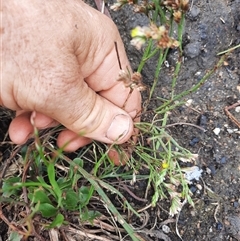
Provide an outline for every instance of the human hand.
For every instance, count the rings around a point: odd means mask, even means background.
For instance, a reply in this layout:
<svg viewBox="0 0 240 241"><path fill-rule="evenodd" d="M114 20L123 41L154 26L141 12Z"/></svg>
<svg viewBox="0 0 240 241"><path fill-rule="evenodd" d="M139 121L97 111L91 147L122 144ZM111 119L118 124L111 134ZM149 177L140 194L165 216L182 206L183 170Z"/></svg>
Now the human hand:
<svg viewBox="0 0 240 241"><path fill-rule="evenodd" d="M17 144L23 144L32 136L33 128L30 119L34 116L34 123L37 128L42 129L54 126L60 123L67 128L59 134L57 142L60 147L69 142L65 149L67 151L73 151L89 143L92 139L110 144L115 143L119 144L127 141L133 133L133 121L140 109L141 100L140 93L135 89L128 100L130 88L126 88L123 82L117 80L119 72L119 66L115 49L114 42L117 42L120 60L124 69L130 66L120 37L116 27L110 19L87 5L81 1L70 1L60 0L54 1L24 0L3 1L3 27L1 31L3 42L2 71L0 103L6 107L16 111L16 117L12 122L9 128L10 139ZM122 108L126 100L126 105Z"/></svg>

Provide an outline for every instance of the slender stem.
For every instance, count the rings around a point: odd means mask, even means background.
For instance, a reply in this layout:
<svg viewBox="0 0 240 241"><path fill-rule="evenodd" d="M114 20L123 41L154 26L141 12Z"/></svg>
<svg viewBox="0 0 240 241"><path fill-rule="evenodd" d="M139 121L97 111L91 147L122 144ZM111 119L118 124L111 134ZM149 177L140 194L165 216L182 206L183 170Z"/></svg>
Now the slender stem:
<svg viewBox="0 0 240 241"><path fill-rule="evenodd" d="M143 56L137 70L137 72L141 73L142 70L146 62L149 58L148 59L149 53L150 52L152 48L152 44L153 42L151 38L148 43L148 45L144 52Z"/></svg>
<svg viewBox="0 0 240 241"><path fill-rule="evenodd" d="M156 8L159 13L160 18L160 22L161 24L165 24L167 21L166 15L163 10L161 6L160 5L158 0L156 1L157 0L153 1L155 2Z"/></svg>
<svg viewBox="0 0 240 241"><path fill-rule="evenodd" d="M164 60L162 59L164 59L163 56L164 56L163 54L163 50L160 50L158 61L154 77L154 79L150 92L149 96L149 100L150 100L152 96L158 81L159 75L161 68L162 65Z"/></svg>
<svg viewBox="0 0 240 241"><path fill-rule="evenodd" d="M163 63L166 59L167 54L169 49L164 49L166 50L160 50L160 51L157 67L155 72L153 84L151 88L149 96L149 100L150 100L152 96L154 91L159 79L159 75L161 70L161 67Z"/></svg>
<svg viewBox="0 0 240 241"><path fill-rule="evenodd" d="M240 47L240 44L238 44L238 45L228 49L217 54L217 55L221 55L229 52Z"/></svg>
<svg viewBox="0 0 240 241"><path fill-rule="evenodd" d="M180 56L182 56L182 42L183 32L185 21L185 15L183 12L181 18L179 25L178 26L178 40L180 43L179 50L180 48Z"/></svg>
<svg viewBox="0 0 240 241"><path fill-rule="evenodd" d="M159 10L159 5L157 0L154 0L155 8L155 10L153 16L153 22L156 23L157 21L158 16L158 12L160 9Z"/></svg>
<svg viewBox="0 0 240 241"><path fill-rule="evenodd" d="M177 83L177 77L179 76L179 72L181 67L182 55L182 39L184 23L185 18L185 14L182 14L180 22L178 25L178 33L179 49L179 56L176 66L173 79L172 81L172 85L171 98L174 98L174 90Z"/></svg>
<svg viewBox="0 0 240 241"><path fill-rule="evenodd" d="M178 77L181 65L181 60L178 60L175 68L174 75L172 81L172 86L171 97L173 100L174 96L174 91L177 81L177 77Z"/></svg>
<svg viewBox="0 0 240 241"><path fill-rule="evenodd" d="M221 57L221 58L218 62L216 66L209 71L199 82L190 89L188 90L186 90L175 96L174 97L174 98L167 101L162 105L154 110L159 114L165 112L165 108L169 105L175 101L180 99L189 94L196 91L199 87L201 87L204 83L211 75L212 74L221 66L225 59L227 55L225 55Z"/></svg>

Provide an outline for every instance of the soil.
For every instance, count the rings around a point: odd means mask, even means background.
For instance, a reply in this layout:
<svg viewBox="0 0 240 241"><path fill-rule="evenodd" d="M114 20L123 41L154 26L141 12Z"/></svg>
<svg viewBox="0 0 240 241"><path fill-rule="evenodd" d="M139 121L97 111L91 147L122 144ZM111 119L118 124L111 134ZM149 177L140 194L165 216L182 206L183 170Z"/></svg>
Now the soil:
<svg viewBox="0 0 240 241"><path fill-rule="evenodd" d="M203 171L201 180L192 184L191 189L193 193L196 208L191 209L188 205L184 206L179 216L178 227L180 235L184 241L203 240L240 240L240 129L225 115L224 108L233 104L240 100L240 48L229 55L224 66L218 69L214 73L199 90L186 98L191 103L189 107L182 107L173 111L170 116L170 123L188 122L204 127L205 132L193 127L185 125L177 125L169 129L170 134L181 144L193 153L198 153L200 157L197 164ZM206 72L215 66L219 59L218 53L240 43L240 0L227 1L223 0L213 1L198 1L192 1L190 10L187 15L185 26L184 41L184 60L176 88L176 92L179 93L190 88L200 80ZM133 46L129 45L130 38L128 32L138 25L142 26L149 22L144 15L131 14L131 6L111 15L117 25L123 37L132 66L136 69L141 54ZM168 57L168 66L161 71L160 78L154 97L166 98L170 92L172 69L176 61L174 50ZM150 86L153 80L154 62L149 61L143 71L144 82ZM171 240L181 240L176 234L174 226L171 226ZM240 113L234 108L230 112L240 121ZM157 101L150 107L159 106ZM213 130L221 130L216 135Z"/></svg>
<svg viewBox="0 0 240 241"><path fill-rule="evenodd" d="M240 128L226 115L224 108L233 104L240 100L240 47L230 53L223 66L216 70L197 92L187 96L189 105L180 107L171 112L168 124L184 122L191 123L203 127L204 131L189 125L177 125L169 127L168 131L180 144L194 153L199 153L199 158L196 164L203 170L202 175L199 181L195 181L190 185L195 205L195 209L186 204L182 209L178 218L177 226L179 233L184 241L208 240L213 241L224 240L240 240ZM220 58L217 53L240 44L240 0L224 0L208 1L192 0L190 10L187 15L185 26L184 41L184 59L175 92L179 93L195 85L208 71L214 67ZM130 5L117 12L110 11L112 18L118 27L125 44L126 50L133 68L136 70L142 53L130 45L130 30L138 25L142 26L148 24L148 19L142 14L133 14ZM173 50L168 56L168 65L161 70L160 77L150 108L153 108L161 104L155 97L167 98L171 89L172 68L176 61L176 55ZM164 236L153 235L163 230L157 224L151 235L145 234L145 240L169 240L176 241L181 240L176 231L175 222L163 226L168 226L171 230L166 234L169 239ZM145 84L150 86L153 80L155 61L148 61L142 73ZM1 125L0 138L1 142L6 134L10 116L3 116L0 109ZM165 214L160 216L153 209L150 214L153 219L157 216L159 224L169 217ZM236 119L240 121L240 111L237 106L229 110ZM6 145L1 145L0 150L3 161L9 154ZM109 1L109 6L114 2Z"/></svg>

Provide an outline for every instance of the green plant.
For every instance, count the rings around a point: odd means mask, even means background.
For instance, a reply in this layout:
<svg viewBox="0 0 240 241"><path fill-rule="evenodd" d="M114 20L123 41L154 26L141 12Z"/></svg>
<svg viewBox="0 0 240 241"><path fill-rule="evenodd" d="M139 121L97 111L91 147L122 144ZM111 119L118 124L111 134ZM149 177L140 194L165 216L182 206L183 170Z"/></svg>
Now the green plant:
<svg viewBox="0 0 240 241"><path fill-rule="evenodd" d="M189 162L193 165L198 155L194 154L180 146L166 130L168 123L168 114L177 107L185 104L183 98L200 88L213 72L222 65L225 58L224 55L216 65L209 71L205 75L197 84L176 95L175 90L182 63L183 52L182 45L182 39L184 27L185 15L189 7L188 0L172 1L173 0L159 1L155 0L151 1L137 1L119 0L112 7L113 10L118 10L127 4L132 4L134 12L147 14L150 22L149 26L137 27L133 29L131 33L132 39L131 43L139 50L143 48L143 53L142 58L138 66L137 72L141 73L146 63L153 57L158 56L155 71L149 93L148 98L148 103L150 102L155 90L160 77L160 72L166 59L168 53L171 48L176 48L178 55L172 77L169 81L171 85L171 93L168 99L163 99L155 95L155 97L163 103L154 109L153 114L153 119L144 121L136 124L136 126L140 131L142 139L147 139L149 146L139 143L135 146L134 152L137 156L128 163L134 170L138 165L135 164L139 162L144 163L149 170L148 185L145 197L147 197L148 187L153 186L155 194L151 197L152 201L152 206L155 206L160 199L171 199L171 205L169 211L170 215L175 215L180 211L183 204L187 201L190 205L194 206L188 186L189 182L186 178L184 169L179 164L180 161Z"/></svg>
<svg viewBox="0 0 240 241"><path fill-rule="evenodd" d="M90 221L97 217L100 213L89 211L87 208L88 203L93 194L93 188L85 186L78 188L77 183L82 176L75 170L72 164L66 171L65 177L61 176L62 175L57 176L56 164L58 160L58 158L45 157L43 148L39 146L37 151L32 153L35 161L32 166L33 168L31 171L32 175L24 181L19 177L14 177L4 180L1 191L4 198L13 198L17 200L19 194L24 187L27 188L27 195L29 202L28 206L31 211L28 218L32 218L37 213L41 213L42 217L47 218L54 218L54 220L45 226L49 228L58 227L62 225L64 221L64 216L60 213L67 210L72 211L79 211L81 219ZM76 158L72 161L74 165L83 166L83 160ZM35 176L36 172L39 175Z"/></svg>

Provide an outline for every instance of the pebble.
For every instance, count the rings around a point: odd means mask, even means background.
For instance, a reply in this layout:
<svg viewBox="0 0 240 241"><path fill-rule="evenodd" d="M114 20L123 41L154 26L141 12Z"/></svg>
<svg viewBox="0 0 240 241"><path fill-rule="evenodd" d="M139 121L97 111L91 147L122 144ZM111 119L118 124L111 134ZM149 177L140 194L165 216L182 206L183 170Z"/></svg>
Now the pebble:
<svg viewBox="0 0 240 241"><path fill-rule="evenodd" d="M198 120L198 124L199 126L204 128L205 129L206 129L207 121L207 116L202 114L202 116L201 114Z"/></svg>
<svg viewBox="0 0 240 241"><path fill-rule="evenodd" d="M208 28L209 28L207 24L200 24L198 27L200 35L201 40L203 40L203 41L208 39Z"/></svg>
<svg viewBox="0 0 240 241"><path fill-rule="evenodd" d="M197 190L202 190L203 189L201 184L196 184L196 187L199 189Z"/></svg>
<svg viewBox="0 0 240 241"><path fill-rule="evenodd" d="M188 16L190 19L195 21L195 19L196 21L200 13L200 9L196 6L193 6L190 11L189 10Z"/></svg>
<svg viewBox="0 0 240 241"><path fill-rule="evenodd" d="M189 142L189 145L193 147L194 146L199 142L199 138L195 137Z"/></svg>
<svg viewBox="0 0 240 241"><path fill-rule="evenodd" d="M227 132L230 134L232 134L238 131L238 129L229 129L228 127Z"/></svg>
<svg viewBox="0 0 240 241"><path fill-rule="evenodd" d="M240 106L238 106L235 108L235 112L240 113Z"/></svg>
<svg viewBox="0 0 240 241"><path fill-rule="evenodd" d="M223 228L223 224L220 222L219 221L216 225L216 229L218 230L222 230Z"/></svg>
<svg viewBox="0 0 240 241"><path fill-rule="evenodd" d="M209 165L208 167L211 172L210 173L211 175L215 175L216 173L216 169L214 165Z"/></svg>
<svg viewBox="0 0 240 241"><path fill-rule="evenodd" d="M233 203L233 207L236 208L240 207L239 206L239 202L238 201L234 201Z"/></svg>
<svg viewBox="0 0 240 241"><path fill-rule="evenodd" d="M226 164L227 158L225 156L220 159L220 164Z"/></svg>
<svg viewBox="0 0 240 241"><path fill-rule="evenodd" d="M201 45L200 42L196 42L198 41L191 43L190 43L186 45L184 49L184 54L185 52L186 57L193 58L197 57L200 53L201 49Z"/></svg>
<svg viewBox="0 0 240 241"><path fill-rule="evenodd" d="M165 225L164 226L163 224L162 229L164 233L169 233L170 231L170 230L169 226Z"/></svg>
<svg viewBox="0 0 240 241"><path fill-rule="evenodd" d="M240 23L239 23L236 28L238 32L239 30L240 32Z"/></svg>
<svg viewBox="0 0 240 241"><path fill-rule="evenodd" d="M185 104L187 107L191 106L193 102L193 99L188 99Z"/></svg>
<svg viewBox="0 0 240 241"><path fill-rule="evenodd" d="M207 174L209 174L210 176L211 172L211 169L207 167L206 170Z"/></svg>
<svg viewBox="0 0 240 241"><path fill-rule="evenodd" d="M183 106L180 106L178 109L181 114L185 109Z"/></svg>
<svg viewBox="0 0 240 241"><path fill-rule="evenodd" d="M221 130L221 129L217 127L217 129L216 127L213 131L215 135L219 135L219 134Z"/></svg>
<svg viewBox="0 0 240 241"><path fill-rule="evenodd" d="M196 186L191 186L190 189L191 192L194 193L198 190L197 189Z"/></svg>

